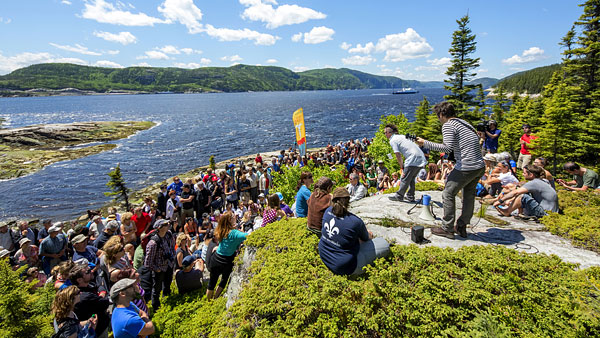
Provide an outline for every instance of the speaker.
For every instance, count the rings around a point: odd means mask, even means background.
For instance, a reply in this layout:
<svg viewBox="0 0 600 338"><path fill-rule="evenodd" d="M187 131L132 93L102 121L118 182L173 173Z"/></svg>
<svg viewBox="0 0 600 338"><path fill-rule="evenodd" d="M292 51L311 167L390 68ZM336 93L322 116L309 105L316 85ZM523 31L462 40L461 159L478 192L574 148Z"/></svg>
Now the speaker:
<svg viewBox="0 0 600 338"><path fill-rule="evenodd" d="M423 195L422 202L423 200L423 208L421 213L419 216L421 219L429 221L435 221L435 217L432 215L431 210L430 201L431 203L431 197L428 195Z"/></svg>
<svg viewBox="0 0 600 338"><path fill-rule="evenodd" d="M422 226L416 225L418 226L413 226L411 229L411 240L416 243L422 243L424 239L424 227Z"/></svg>

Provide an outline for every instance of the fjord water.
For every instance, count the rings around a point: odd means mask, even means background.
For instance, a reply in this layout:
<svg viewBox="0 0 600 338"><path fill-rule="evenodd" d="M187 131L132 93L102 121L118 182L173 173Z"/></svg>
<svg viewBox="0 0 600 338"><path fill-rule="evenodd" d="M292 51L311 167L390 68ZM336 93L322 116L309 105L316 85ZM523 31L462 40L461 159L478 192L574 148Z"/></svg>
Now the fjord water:
<svg viewBox="0 0 600 338"><path fill-rule="evenodd" d="M114 150L75 160L56 163L28 176L0 182L0 219L30 217L51 218L56 221L76 218L88 209L98 208L110 199L102 193L106 191L107 173L119 163L128 187L135 190L206 164L210 155L214 155L217 162L234 157L287 148L293 145L295 137L291 114L301 106L304 110L308 148L322 146L330 142L374 136L382 115L404 113L412 122L415 109L425 95L432 104L441 101L446 92L441 89L421 89L419 94L405 95L391 95L391 90L365 90L196 94L124 95L75 96L23 98L0 98L0 116L7 119L5 126L11 128L35 124L106 121L145 120L155 121L157 126L122 140L114 141L118 146Z"/></svg>

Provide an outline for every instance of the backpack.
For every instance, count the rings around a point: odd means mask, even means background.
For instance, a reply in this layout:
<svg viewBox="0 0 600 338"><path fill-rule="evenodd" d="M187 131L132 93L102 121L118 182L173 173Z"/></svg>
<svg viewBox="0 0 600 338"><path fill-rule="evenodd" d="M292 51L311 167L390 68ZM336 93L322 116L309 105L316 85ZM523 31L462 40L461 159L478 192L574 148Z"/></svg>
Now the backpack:
<svg viewBox="0 0 600 338"><path fill-rule="evenodd" d="M154 229L147 233L147 234L141 241L140 246L141 244L142 248L144 254L144 256L146 252L146 248L149 242L152 238L157 233L157 229Z"/></svg>

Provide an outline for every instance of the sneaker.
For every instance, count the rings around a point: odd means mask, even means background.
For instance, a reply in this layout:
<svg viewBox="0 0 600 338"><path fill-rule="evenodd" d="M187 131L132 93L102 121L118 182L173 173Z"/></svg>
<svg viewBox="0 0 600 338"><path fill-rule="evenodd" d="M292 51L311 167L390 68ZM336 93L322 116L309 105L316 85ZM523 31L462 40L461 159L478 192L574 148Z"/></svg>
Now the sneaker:
<svg viewBox="0 0 600 338"><path fill-rule="evenodd" d="M404 199L404 197L399 197L398 195L394 194L394 195L389 197L389 200L394 201L398 201L402 202Z"/></svg>
<svg viewBox="0 0 600 338"><path fill-rule="evenodd" d="M454 226L454 230L460 237L465 238L469 237L468 236L467 233L467 229L466 225L460 225L462 226L456 225Z"/></svg>
<svg viewBox="0 0 600 338"><path fill-rule="evenodd" d="M447 231L440 227L434 227L432 228L431 229L431 233L435 235L445 237L451 239L455 239L454 232Z"/></svg>

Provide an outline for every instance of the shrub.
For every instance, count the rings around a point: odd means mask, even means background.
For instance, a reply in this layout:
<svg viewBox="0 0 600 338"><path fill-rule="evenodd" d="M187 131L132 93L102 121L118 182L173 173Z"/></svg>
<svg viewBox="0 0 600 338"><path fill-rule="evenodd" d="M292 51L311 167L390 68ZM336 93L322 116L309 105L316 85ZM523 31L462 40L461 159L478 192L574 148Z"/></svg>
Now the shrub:
<svg viewBox="0 0 600 338"><path fill-rule="evenodd" d="M542 218L542 222L551 233L572 240L574 245L582 247L600 253L600 195L594 192L575 192L563 190L559 190L558 194L559 198L559 205L563 212L563 215L554 213Z"/></svg>
<svg viewBox="0 0 600 338"><path fill-rule="evenodd" d="M4 259L0 259L0 307L0 337L50 337L54 331L51 324L53 318L50 312L50 308L54 295L54 291L51 286L43 288L33 289L38 280L27 283L20 276L27 267L21 267L17 271L13 271L9 263Z"/></svg>
<svg viewBox="0 0 600 338"><path fill-rule="evenodd" d="M281 192L286 203L290 205L294 204L295 197L297 192L296 187L301 175L302 171L308 171L312 173L314 182L317 182L320 177L326 176L334 181L334 188L347 185L349 182L347 178L347 172L343 165L339 165L335 170L331 170L328 166L315 167L312 161L309 161L308 165L301 167L297 166L287 167L281 167L282 171L279 173L273 173L273 185L272 192Z"/></svg>
<svg viewBox="0 0 600 338"><path fill-rule="evenodd" d="M366 273L357 278L333 275L322 263L317 252L318 238L305 230L305 219L293 219L275 223L260 229L247 238L246 245L257 249L255 259L250 268L250 278L239 298L229 309L225 310L223 299L207 303L198 295L186 300L195 303L170 314L171 321L156 325L163 330L170 325L185 326L184 331L172 330L161 336L260 337L288 336L303 337L390 337L440 336L451 337L515 336L532 337L552 336L569 337L588 337L600 335L600 268L580 270L554 256L527 254L503 247L487 246L469 246L456 250L433 247L392 246L390 256L366 268ZM157 317L171 310L160 308Z"/></svg>
<svg viewBox="0 0 600 338"><path fill-rule="evenodd" d="M379 160L383 160L385 165L389 170L391 172L399 171L400 167L387 138L384 133L385 125L389 123L396 125L399 134L405 134L409 129L409 123L406 117L401 113L398 115L394 115L382 116L380 119L380 124L372 143L368 147L368 152L376 164Z"/></svg>

